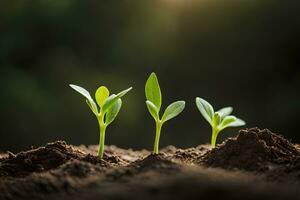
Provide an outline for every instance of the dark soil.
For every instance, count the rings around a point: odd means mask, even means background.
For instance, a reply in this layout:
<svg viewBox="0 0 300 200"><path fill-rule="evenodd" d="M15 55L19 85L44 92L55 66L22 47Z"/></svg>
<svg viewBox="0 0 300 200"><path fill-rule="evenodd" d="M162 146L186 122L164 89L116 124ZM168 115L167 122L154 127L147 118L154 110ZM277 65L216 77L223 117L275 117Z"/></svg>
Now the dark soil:
<svg viewBox="0 0 300 200"><path fill-rule="evenodd" d="M299 145L294 145L280 135L272 133L266 129L253 128L241 130L237 137L228 139L212 151L208 145L201 145L195 148L181 149L171 146L162 149L160 154L152 155L148 150L135 151L122 149L115 146L106 146L104 158L100 159L96 156L97 146L71 146L62 141L50 143L45 146L14 154L10 153L0 153L0 199L92 199L144 199L217 199L271 199L300 199L300 156Z"/></svg>
<svg viewBox="0 0 300 200"><path fill-rule="evenodd" d="M292 162L296 158L300 156L300 152L292 143L281 136L273 133L266 129L261 130L257 128L250 128L252 129L241 130L236 138L230 138L226 140L223 144L213 150L206 153L203 158L204 163L210 166L215 167L221 167L242 169L250 171L264 171L272 169L272 165L284 165Z"/></svg>
<svg viewBox="0 0 300 200"><path fill-rule="evenodd" d="M216 148L208 152L197 161L201 164L212 167L217 167L234 170L235 169L250 171L267 174L269 178L281 179L284 176L291 176L296 182L300 180L299 172L300 160L300 153L299 148L283 137L283 136L273 133L267 129L261 130L257 128L252 128L250 129L241 130L236 138L229 138L222 144Z"/></svg>

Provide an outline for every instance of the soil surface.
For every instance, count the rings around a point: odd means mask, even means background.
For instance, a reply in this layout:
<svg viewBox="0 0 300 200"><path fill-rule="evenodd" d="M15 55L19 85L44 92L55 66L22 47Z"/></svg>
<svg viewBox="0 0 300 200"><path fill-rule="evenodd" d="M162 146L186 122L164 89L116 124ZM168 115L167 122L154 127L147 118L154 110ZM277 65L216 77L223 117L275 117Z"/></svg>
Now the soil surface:
<svg viewBox="0 0 300 200"><path fill-rule="evenodd" d="M15 154L9 152L0 154L0 199L70 199L74 200L81 199L117 199L124 200L141 199L145 200L152 199L232 199L276 199L300 199L300 149L298 144L293 144L282 136L265 129L252 128L239 131L238 137L230 138L211 150L209 145L201 145L195 148L181 149L171 146L162 149L157 156L146 150L135 151L130 149L126 150L113 146L106 146L104 158L100 159L96 156L97 146L71 146L62 141L50 143L43 147L35 148Z"/></svg>

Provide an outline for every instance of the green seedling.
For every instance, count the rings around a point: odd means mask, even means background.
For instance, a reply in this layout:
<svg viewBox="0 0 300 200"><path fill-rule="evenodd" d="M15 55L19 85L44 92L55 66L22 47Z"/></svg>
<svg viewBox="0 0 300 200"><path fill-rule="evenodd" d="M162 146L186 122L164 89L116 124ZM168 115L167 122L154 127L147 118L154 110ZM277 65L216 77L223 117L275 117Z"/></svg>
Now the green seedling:
<svg viewBox="0 0 300 200"><path fill-rule="evenodd" d="M110 93L108 89L104 86L99 87L96 92L95 95L96 100L97 104L96 104L88 91L81 87L76 85L70 84L69 86L82 95L86 98L86 102L96 117L97 118L100 129L100 137L99 142L98 157L103 158L105 139L105 135L107 126L111 124L114 120L121 109L122 103L121 97L122 97L128 92L132 89L131 87L115 95L115 94L110 95Z"/></svg>
<svg viewBox="0 0 300 200"><path fill-rule="evenodd" d="M166 109L162 117L163 118L160 118L159 114L161 107L162 101L162 97L160 88L157 77L155 73L151 73L151 74L148 79L145 86L146 104L149 111L151 115L154 119L156 123L156 132L154 145L153 154L158 154L159 144L161 129L164 123L180 114L184 109L185 107L185 102L183 101L177 101L169 105Z"/></svg>
<svg viewBox="0 0 300 200"><path fill-rule="evenodd" d="M215 148L216 144L216 140L219 133L224 129L228 127L236 127L245 125L246 123L242 120L232 115L229 115L232 113L233 109L232 107L225 107L221 109L216 112L214 112L212 105L205 100L201 98L197 97L196 100L196 104L200 112L204 118L208 121L212 128L211 147Z"/></svg>

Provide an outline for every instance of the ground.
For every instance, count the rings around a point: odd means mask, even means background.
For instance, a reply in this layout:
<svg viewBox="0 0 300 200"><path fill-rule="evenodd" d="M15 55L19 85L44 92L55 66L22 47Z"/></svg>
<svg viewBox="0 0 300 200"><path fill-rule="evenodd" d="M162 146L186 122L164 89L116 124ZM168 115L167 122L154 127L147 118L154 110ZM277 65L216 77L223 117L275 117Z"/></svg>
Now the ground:
<svg viewBox="0 0 300 200"><path fill-rule="evenodd" d="M230 199L275 199L300 199L300 150L299 145L293 144L285 138L266 129L251 128L240 131L237 137L229 138L216 148L211 150L209 145L200 145L194 148L181 149L171 146L164 148L157 156L146 150L135 151L122 149L115 146L106 146L103 160L99 159L96 154L97 146L76 146L68 145L63 141L50 142L45 146L21 152L17 154L5 153L0 154L0 199L88 199L92 200L97 199L141 199L145 200L152 199Z"/></svg>

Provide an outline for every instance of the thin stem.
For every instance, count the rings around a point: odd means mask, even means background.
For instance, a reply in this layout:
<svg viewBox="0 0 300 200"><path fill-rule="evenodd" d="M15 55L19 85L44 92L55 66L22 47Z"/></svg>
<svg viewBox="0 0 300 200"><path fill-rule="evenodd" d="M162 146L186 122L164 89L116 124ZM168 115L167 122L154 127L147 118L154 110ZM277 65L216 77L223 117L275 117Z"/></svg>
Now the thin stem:
<svg viewBox="0 0 300 200"><path fill-rule="evenodd" d="M215 148L216 144L216 142L219 131L217 128L212 128L212 132L211 143L211 147L214 148Z"/></svg>
<svg viewBox="0 0 300 200"><path fill-rule="evenodd" d="M153 154L158 154L159 146L160 132L161 134L162 123L161 121L157 121L156 124L156 132L154 145Z"/></svg>
<svg viewBox="0 0 300 200"><path fill-rule="evenodd" d="M104 117L100 112L100 115L98 119L100 130L99 145L98 152L98 156L101 158L103 158L104 151L105 139L106 125L104 123Z"/></svg>

